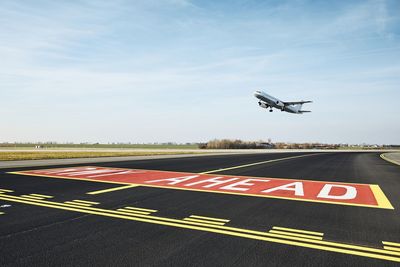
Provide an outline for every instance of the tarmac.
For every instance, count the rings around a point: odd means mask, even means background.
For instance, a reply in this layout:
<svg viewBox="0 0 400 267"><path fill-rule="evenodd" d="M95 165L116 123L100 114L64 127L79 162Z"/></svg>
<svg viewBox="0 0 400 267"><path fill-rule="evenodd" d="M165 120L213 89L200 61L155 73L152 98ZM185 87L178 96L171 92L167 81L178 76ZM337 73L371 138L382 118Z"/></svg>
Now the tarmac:
<svg viewBox="0 0 400 267"><path fill-rule="evenodd" d="M51 166L8 167L0 170L0 266L204 266L398 266L400 259L400 166L382 159L378 152L310 152L270 153L191 156L106 162L74 163L66 161L53 162Z"/></svg>

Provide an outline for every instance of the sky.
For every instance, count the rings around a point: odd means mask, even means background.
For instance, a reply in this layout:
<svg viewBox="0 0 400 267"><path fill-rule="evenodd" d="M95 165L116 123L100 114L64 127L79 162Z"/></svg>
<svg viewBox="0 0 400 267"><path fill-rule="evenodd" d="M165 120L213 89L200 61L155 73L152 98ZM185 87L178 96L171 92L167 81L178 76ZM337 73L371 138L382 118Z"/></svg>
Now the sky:
<svg viewBox="0 0 400 267"><path fill-rule="evenodd" d="M205 1L176 0L96 1L28 1L2 0L0 7L0 142L30 142L45 141L68 142L128 142L137 143L160 142L203 142L216 138L294 142L400 144L400 1ZM259 107L253 94L255 90L261 90L284 101L311 100L315 102L302 107L313 112L300 115L277 111L271 113Z"/></svg>

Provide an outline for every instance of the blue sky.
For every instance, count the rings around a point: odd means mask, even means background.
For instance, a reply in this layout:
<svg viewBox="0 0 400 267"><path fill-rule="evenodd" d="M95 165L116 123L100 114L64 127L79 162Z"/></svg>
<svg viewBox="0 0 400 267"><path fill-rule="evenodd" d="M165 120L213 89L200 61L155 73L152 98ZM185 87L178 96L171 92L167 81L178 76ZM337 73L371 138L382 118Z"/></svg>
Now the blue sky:
<svg viewBox="0 0 400 267"><path fill-rule="evenodd" d="M275 141L346 143L400 143L400 1L189 1L185 0L143 1L5 1L0 2L0 115L0 141L140 142L196 142L219 138L239 138L245 140L271 139ZM313 113L298 115L279 112L270 113L258 106L253 94L254 90L262 90L283 100L315 100L306 107Z"/></svg>

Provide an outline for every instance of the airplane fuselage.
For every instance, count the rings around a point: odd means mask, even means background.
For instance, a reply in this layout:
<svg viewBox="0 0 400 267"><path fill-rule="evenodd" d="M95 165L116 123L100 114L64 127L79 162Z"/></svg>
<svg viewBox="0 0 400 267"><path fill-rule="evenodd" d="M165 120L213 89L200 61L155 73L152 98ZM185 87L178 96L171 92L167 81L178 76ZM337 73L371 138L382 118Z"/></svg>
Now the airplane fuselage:
<svg viewBox="0 0 400 267"><path fill-rule="evenodd" d="M274 108L280 109L281 111L285 111L291 113L300 113L298 108L296 108L296 106L289 105L285 105L284 102L276 98L265 93L260 91L256 91L254 94L255 97L260 100L259 105L264 108L271 108L270 111Z"/></svg>

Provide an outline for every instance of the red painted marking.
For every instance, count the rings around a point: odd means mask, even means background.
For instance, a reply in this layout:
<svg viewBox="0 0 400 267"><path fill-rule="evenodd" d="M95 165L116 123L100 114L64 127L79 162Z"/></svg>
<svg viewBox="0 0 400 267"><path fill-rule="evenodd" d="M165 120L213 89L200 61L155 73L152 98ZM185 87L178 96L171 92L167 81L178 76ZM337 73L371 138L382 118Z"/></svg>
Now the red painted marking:
<svg viewBox="0 0 400 267"><path fill-rule="evenodd" d="M140 185L191 190L206 191L256 196L266 196L280 198L287 198L295 200L303 200L334 203L342 203L359 205L376 206L378 207L378 203L370 185L366 184L356 184L329 182L288 179L247 177L239 176L215 175L175 172L132 169L124 169L100 167L74 167L68 168L26 171L18 172L21 174L47 176L72 179L80 179Z"/></svg>

